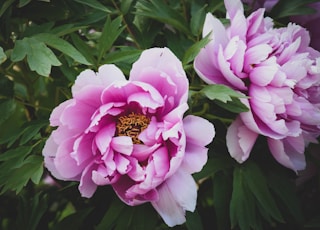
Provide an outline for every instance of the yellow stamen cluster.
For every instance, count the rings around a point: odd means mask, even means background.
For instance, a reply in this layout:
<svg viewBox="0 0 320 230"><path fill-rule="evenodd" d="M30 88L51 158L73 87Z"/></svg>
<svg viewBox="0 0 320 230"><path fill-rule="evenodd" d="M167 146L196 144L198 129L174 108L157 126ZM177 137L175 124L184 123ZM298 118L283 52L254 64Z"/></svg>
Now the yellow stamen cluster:
<svg viewBox="0 0 320 230"><path fill-rule="evenodd" d="M145 129L147 128L150 122L150 118L146 117L146 116L141 114L137 114L132 112L128 115L119 117L116 126L117 132L117 136L127 136L131 137L134 144L142 144L142 141L138 139L138 135Z"/></svg>

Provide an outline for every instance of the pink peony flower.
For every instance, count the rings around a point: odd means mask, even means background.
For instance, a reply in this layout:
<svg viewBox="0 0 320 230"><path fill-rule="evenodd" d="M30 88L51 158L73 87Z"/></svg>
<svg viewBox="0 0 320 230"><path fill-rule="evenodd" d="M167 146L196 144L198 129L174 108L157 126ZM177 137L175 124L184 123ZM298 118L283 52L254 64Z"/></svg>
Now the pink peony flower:
<svg viewBox="0 0 320 230"><path fill-rule="evenodd" d="M122 201L129 205L135 205L150 202L168 225L173 226L185 222L185 210L194 211L197 197L197 186L191 174L200 171L207 160L207 150L205 146L211 142L214 136L214 126L205 119L191 115L183 117L184 112L188 109L187 101L188 91L188 80L180 62L168 48L153 48L143 52L140 58L133 65L128 81L122 73L115 65L102 65L97 73L90 70L83 71L77 78L72 88L73 98L62 103L53 110L50 119L51 126L59 126L52 133L47 141L43 151L46 166L54 177L63 180L80 181L79 190L83 197L92 197L98 186L111 185Z"/></svg>
<svg viewBox="0 0 320 230"><path fill-rule="evenodd" d="M304 15L295 15L291 17L290 18L291 21L300 25L306 28L310 33L311 40L310 45L312 47L320 51L320 32L318 28L319 27L318 25L320 21L320 2L314 2L316 3L312 3L308 4L309 7L314 9L316 12L312 14ZM271 11L274 6L280 1L278 0L243 0L241 1L251 6L253 9L264 8L267 10L265 11Z"/></svg>
<svg viewBox="0 0 320 230"><path fill-rule="evenodd" d="M267 137L269 148L275 159L283 165L296 171L305 168L305 162L304 151L309 142L315 142L320 133L320 53L309 46L310 38L308 32L303 28L293 23L284 28L274 29L271 18L264 18L264 9L259 9L246 18L243 11L243 6L240 0L225 0L227 16L230 20L230 25L226 27L216 18L210 14L207 14L203 30L203 36L211 32L211 40L207 46L203 48L195 59L194 66L197 73L207 84L224 84L248 96L250 98L241 100L250 108L249 112L240 113L236 120L228 128L226 139L228 149L232 157L241 163L247 160L259 134Z"/></svg>

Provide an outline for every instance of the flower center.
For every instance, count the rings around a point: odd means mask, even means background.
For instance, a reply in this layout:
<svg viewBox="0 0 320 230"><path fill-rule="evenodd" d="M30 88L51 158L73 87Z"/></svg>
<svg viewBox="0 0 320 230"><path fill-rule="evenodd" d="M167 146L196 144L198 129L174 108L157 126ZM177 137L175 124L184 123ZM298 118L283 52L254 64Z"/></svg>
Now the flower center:
<svg viewBox="0 0 320 230"><path fill-rule="evenodd" d="M144 115L140 114L137 114L133 112L128 115L119 117L116 126L117 132L117 136L127 136L131 137L134 144L140 144L144 143L142 141L138 139L139 134L148 127L149 123L150 123L150 119Z"/></svg>

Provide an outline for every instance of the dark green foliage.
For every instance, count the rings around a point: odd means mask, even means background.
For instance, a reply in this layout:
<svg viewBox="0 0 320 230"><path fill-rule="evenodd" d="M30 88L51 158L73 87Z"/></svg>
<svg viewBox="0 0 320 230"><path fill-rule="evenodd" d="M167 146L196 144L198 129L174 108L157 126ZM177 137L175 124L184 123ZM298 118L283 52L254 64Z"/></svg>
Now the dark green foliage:
<svg viewBox="0 0 320 230"><path fill-rule="evenodd" d="M96 70L104 63L113 63L120 67L127 76L133 63L145 48L168 46L180 59L190 81L189 108L187 113L202 116L214 123L216 131L215 141L210 145L207 163L201 171L193 175L199 186L197 208L194 213L188 212L186 223L173 229L205 230L210 229L242 229L320 229L320 191L319 174L320 160L313 151L307 152L309 175L301 177L278 165L270 155L264 138L259 138L247 162L239 166L230 156L225 144L225 136L226 128L240 112L249 111L241 101L245 96L223 85L207 85L199 79L193 68L193 62L200 49L206 46L209 41L209 37L202 38L202 26L207 12L212 12L219 18L225 18L225 8L222 0L181 0L177 1L159 0L53 0L49 1L31 0L2 0L0 6L0 229L7 230L15 229L42 230L83 229L87 230L118 229L168 229L150 203L135 207L130 207L121 202L110 186L100 187L91 199L82 198L77 188L78 182L56 181L51 178L43 165L42 149L53 128L49 127L49 116L54 107L71 97L70 89L77 75L83 70L88 68ZM315 0L281 0L269 14L281 23L287 20L290 15L313 13L307 4Z"/></svg>

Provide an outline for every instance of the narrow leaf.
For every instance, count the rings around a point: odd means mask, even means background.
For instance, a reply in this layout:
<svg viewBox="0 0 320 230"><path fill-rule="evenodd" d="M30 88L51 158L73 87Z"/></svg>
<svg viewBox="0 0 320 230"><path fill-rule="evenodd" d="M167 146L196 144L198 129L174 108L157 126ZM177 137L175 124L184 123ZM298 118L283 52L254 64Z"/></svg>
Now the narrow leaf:
<svg viewBox="0 0 320 230"><path fill-rule="evenodd" d="M210 34L209 34L203 38L199 41L195 43L189 48L187 49L185 53L182 61L184 65L189 64L187 63L192 62L197 55L201 49L202 48L206 46L210 41Z"/></svg>
<svg viewBox="0 0 320 230"><path fill-rule="evenodd" d="M267 185L266 179L265 177L257 165L252 162L247 162L243 170L245 178L249 188L263 208L265 209L267 213L275 219L280 222L284 222L283 218L277 206L275 201L272 196Z"/></svg>
<svg viewBox="0 0 320 230"><path fill-rule="evenodd" d="M100 1L94 0L73 0L76 2L80 3L84 5L86 5L94 9L106 12L106 13L110 13L114 12L107 7L99 2Z"/></svg>
<svg viewBox="0 0 320 230"><path fill-rule="evenodd" d="M99 50L98 60L99 62L106 53L112 46L113 44L123 31L124 27L121 27L121 17L118 17L112 21L111 21L110 17L108 17L105 24L98 44Z"/></svg>

